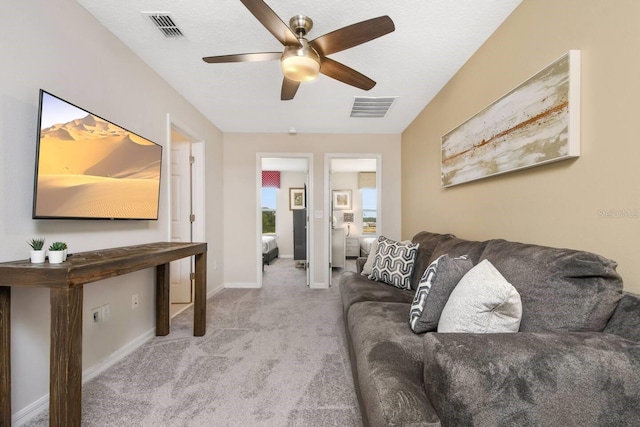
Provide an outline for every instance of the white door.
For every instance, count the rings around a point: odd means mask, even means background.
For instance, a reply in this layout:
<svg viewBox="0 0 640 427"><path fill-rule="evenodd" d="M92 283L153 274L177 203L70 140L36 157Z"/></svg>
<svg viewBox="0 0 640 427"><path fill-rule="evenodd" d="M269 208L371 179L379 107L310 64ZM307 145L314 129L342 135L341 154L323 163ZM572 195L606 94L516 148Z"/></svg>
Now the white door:
<svg viewBox="0 0 640 427"><path fill-rule="evenodd" d="M328 228L327 232L328 236L328 248L327 246L328 254L328 266L329 272L328 276L329 280L329 286L337 285L337 283L333 283L333 267L332 269L333 261L333 226L334 228L333 214L332 193L331 174L329 174L329 189L328 193L329 197L329 210L327 215L328 219Z"/></svg>
<svg viewBox="0 0 640 427"><path fill-rule="evenodd" d="M171 238L172 242L192 242L192 227L191 218L192 212L191 191L191 142L172 141L171 160ZM171 262L170 269L171 303L192 303L192 282L191 278L192 268L192 257Z"/></svg>

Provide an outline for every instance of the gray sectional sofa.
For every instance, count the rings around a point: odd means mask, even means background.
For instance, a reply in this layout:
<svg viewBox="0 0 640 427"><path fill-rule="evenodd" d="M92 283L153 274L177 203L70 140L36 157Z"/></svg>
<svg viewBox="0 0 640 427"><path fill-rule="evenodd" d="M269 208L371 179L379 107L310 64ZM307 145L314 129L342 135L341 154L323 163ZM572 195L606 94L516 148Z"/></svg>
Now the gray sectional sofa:
<svg viewBox="0 0 640 427"><path fill-rule="evenodd" d="M411 281L411 290L404 290L371 280L357 272L343 272L340 284L352 370L365 426L640 426L640 297L622 292L622 280L616 271L616 263L593 253L496 240L467 241L448 234L420 232L411 240L419 244ZM467 255L475 264L488 259L517 290L522 302L522 317L518 333L413 333L409 325L409 313L416 289L427 266L442 254L453 256Z"/></svg>

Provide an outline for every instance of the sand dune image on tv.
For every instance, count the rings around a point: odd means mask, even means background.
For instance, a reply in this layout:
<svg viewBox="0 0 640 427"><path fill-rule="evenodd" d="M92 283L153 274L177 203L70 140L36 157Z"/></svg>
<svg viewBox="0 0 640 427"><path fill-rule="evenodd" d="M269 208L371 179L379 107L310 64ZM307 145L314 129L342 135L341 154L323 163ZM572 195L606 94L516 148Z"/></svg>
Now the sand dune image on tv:
<svg viewBox="0 0 640 427"><path fill-rule="evenodd" d="M65 123L56 124L40 131L37 183L34 217L39 218L53 217L127 219L157 219L162 147L154 143L91 114Z"/></svg>

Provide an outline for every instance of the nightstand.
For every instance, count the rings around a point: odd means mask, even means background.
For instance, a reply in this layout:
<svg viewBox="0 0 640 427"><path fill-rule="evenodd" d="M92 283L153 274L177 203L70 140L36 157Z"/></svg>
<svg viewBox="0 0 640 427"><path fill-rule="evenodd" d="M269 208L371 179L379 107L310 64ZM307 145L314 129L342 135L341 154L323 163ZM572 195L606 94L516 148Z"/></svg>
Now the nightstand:
<svg viewBox="0 0 640 427"><path fill-rule="evenodd" d="M359 237L346 237L346 257L349 258L358 258L360 254L360 252Z"/></svg>

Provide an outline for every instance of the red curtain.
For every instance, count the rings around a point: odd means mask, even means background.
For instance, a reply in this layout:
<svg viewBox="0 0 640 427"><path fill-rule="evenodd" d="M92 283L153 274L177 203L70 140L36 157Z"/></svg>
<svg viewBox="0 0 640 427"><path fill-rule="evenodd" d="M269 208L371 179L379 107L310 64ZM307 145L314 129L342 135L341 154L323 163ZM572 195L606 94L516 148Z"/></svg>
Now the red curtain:
<svg viewBox="0 0 640 427"><path fill-rule="evenodd" d="M262 171L262 187L271 187L280 188L280 171Z"/></svg>

